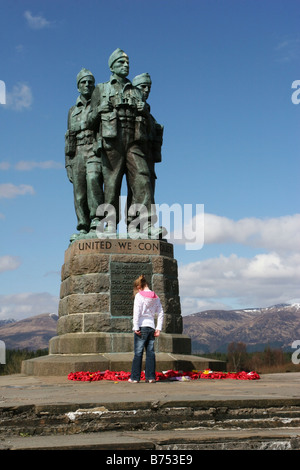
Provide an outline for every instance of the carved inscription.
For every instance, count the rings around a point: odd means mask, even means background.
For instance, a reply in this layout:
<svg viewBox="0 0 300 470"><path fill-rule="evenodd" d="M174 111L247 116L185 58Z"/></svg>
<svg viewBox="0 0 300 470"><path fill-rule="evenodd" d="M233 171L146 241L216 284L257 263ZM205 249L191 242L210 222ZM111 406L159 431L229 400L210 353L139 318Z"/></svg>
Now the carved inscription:
<svg viewBox="0 0 300 470"><path fill-rule="evenodd" d="M79 240L73 243L70 249L71 249L74 254L89 253L104 253L108 254L113 253L136 254L159 255L173 257L173 245L164 241L156 240L141 240L119 239L109 239L105 240L93 239L88 240Z"/></svg>
<svg viewBox="0 0 300 470"><path fill-rule="evenodd" d="M150 264L135 262L137 263L110 262L111 278L111 316L132 316L133 312L133 281L142 274L144 274L150 285L149 286L151 289L152 267Z"/></svg>

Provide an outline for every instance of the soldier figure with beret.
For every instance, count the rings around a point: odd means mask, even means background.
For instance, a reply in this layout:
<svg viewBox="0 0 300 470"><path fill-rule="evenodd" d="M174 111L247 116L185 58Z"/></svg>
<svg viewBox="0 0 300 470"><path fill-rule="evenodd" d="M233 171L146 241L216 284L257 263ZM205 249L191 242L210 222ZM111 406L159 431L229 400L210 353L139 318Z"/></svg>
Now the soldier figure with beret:
<svg viewBox="0 0 300 470"><path fill-rule="evenodd" d="M82 68L77 76L77 87L80 94L75 105L70 108L68 115L68 129L65 135L65 164L68 177L73 186L75 211L77 218L77 230L80 232L72 235L71 240L72 241L81 235L85 235L91 230L96 230L99 220L96 215L97 207L104 201L101 161L99 156L95 155L93 148L93 132L87 127L87 118L90 108L90 102L92 93L95 87L95 79L92 73L88 69Z"/></svg>
<svg viewBox="0 0 300 470"><path fill-rule="evenodd" d="M146 147L145 149L145 153L147 156L147 160L150 172L151 179L151 183L153 188L153 194L155 191L155 182L156 178L155 167L155 163L161 162L161 150L163 138L163 125L158 124L150 112L150 106L147 101L151 90L152 82L150 75L147 73L143 73L133 78L132 83L137 88L141 91L143 100L146 106L145 105L144 115L146 116L147 130L146 129L147 140L142 143L142 146Z"/></svg>
<svg viewBox="0 0 300 470"><path fill-rule="evenodd" d="M145 119L145 103L140 92L127 78L129 71L129 59L126 53L118 47L109 58L108 64L112 74L109 81L105 83L101 83L96 86L91 99L91 111L89 115L89 127L96 133L96 149L102 157L105 203L112 205L116 211L117 225L119 221L119 198L121 190L122 179L125 174L132 194L132 205L142 205L147 208L147 216L144 222L143 232L153 235L155 229L150 225L154 220L154 195L149 168L145 152L140 141L147 138L138 134L143 126L139 126ZM116 227L107 227L108 232L116 231ZM138 212L132 218L139 217ZM161 234L155 234L157 239Z"/></svg>

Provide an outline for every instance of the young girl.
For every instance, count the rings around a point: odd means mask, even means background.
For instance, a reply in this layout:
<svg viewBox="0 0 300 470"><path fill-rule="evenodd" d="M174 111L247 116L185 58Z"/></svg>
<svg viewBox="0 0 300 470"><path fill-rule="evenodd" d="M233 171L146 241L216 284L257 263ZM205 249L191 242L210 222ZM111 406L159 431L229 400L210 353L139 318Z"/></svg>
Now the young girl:
<svg viewBox="0 0 300 470"><path fill-rule="evenodd" d="M150 290L143 274L134 281L134 299L133 320L134 342L134 357L132 365L131 376L129 382L137 384L140 380L143 352L145 348L146 351L145 377L146 382L155 383L155 358L154 345L155 337L158 337L162 328L164 312L159 298L154 292ZM155 315L158 314L156 330L155 327Z"/></svg>

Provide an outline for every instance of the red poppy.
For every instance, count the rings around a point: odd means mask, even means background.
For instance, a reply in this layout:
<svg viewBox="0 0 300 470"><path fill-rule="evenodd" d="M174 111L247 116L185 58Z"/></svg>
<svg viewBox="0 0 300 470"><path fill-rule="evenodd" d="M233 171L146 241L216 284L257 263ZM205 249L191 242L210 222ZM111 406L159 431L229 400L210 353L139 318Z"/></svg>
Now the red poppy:
<svg viewBox="0 0 300 470"><path fill-rule="evenodd" d="M204 379L224 379L247 380L256 380L260 379L259 374L254 371L248 373L243 371L237 373L233 372L214 372L210 370L185 372L179 371L170 370L163 372L156 372L156 381L183 379L186 378L191 380ZM93 381L108 380L116 382L121 381L127 381L130 377L130 372L120 371L118 372L107 370L103 372L97 371L96 372L84 371L73 372L68 374L68 379L75 381ZM141 372L141 380L145 380L145 373Z"/></svg>

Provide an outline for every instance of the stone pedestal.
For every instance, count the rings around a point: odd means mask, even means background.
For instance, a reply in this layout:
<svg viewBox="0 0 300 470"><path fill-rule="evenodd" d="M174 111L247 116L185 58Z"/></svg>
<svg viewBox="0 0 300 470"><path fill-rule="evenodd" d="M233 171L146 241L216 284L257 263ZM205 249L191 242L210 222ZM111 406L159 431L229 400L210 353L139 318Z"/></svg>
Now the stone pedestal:
<svg viewBox="0 0 300 470"><path fill-rule="evenodd" d="M133 357L133 335L132 326L133 304L133 281L141 274L145 275L151 289L155 291L161 300L165 315L163 330L156 342L157 371L170 369L183 370L199 369L204 366L202 358L191 356L191 339L182 333L182 321L179 292L177 266L173 253L173 245L161 240L105 239L76 240L66 251L62 269L57 336L51 339L49 345L49 356L23 362L22 372L32 375L59 375L80 370L121 370L130 371ZM205 360L206 367L210 367L210 361Z"/></svg>

